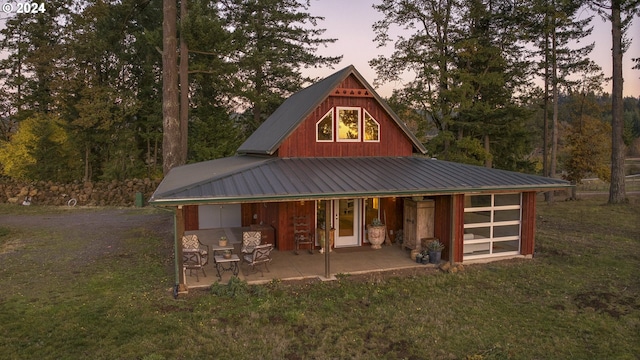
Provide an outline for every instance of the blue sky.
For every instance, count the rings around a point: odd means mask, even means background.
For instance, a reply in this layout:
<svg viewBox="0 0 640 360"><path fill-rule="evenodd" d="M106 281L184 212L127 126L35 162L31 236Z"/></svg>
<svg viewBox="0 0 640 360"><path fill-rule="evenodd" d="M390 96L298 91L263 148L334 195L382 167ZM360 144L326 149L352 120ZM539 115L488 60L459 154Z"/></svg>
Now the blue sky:
<svg viewBox="0 0 640 360"><path fill-rule="evenodd" d="M382 14L372 8L372 4L380 2L371 0L311 0L310 14L326 18L317 25L326 30L323 37L339 39L334 43L318 50L321 55L332 56L343 55L343 59L340 64L334 66L335 71L353 64L372 86L376 76L375 71L368 65L368 61L380 55L388 55L392 53L393 48L378 48L374 40L375 35L372 29L372 24L376 21L382 19ZM624 54L623 75L625 79L623 91L625 96L640 97L640 70L632 70L631 58L640 58L640 19L636 17L633 25L628 32L628 37L635 37L628 51ZM595 28L591 36L582 43L587 44L595 41L595 48L591 56L602 68L606 77L611 77L611 30L610 23L604 23L596 16ZM380 96L386 97L390 96L394 88L402 87L401 83L396 84L390 83L376 89ZM335 72L326 68L309 70L305 73L322 78ZM604 92L611 93L611 82L603 85ZM582 17L588 17L591 13L585 10Z"/></svg>

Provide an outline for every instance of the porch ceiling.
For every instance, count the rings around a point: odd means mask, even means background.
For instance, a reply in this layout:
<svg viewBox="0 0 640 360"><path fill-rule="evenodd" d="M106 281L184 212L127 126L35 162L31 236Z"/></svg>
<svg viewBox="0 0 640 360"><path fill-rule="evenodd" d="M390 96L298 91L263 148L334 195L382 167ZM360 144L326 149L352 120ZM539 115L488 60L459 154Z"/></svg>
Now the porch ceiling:
<svg viewBox="0 0 640 360"><path fill-rule="evenodd" d="M335 158L268 158L252 156L236 156L174 168L162 182L150 200L150 204L172 206L184 204L205 203L230 203L342 198L380 196L405 196L514 190L523 191L534 191L566 188L571 186L568 182L544 177L420 157L357 157Z"/></svg>

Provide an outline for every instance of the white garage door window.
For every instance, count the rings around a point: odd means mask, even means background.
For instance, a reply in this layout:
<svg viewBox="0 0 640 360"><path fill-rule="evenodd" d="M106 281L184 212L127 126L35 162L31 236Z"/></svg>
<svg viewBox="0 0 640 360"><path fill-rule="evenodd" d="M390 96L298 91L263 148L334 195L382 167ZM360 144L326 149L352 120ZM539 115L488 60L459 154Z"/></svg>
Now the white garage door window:
<svg viewBox="0 0 640 360"><path fill-rule="evenodd" d="M509 194L499 194L465 195L464 221L463 260L520 254L521 197L521 193L511 193Z"/></svg>

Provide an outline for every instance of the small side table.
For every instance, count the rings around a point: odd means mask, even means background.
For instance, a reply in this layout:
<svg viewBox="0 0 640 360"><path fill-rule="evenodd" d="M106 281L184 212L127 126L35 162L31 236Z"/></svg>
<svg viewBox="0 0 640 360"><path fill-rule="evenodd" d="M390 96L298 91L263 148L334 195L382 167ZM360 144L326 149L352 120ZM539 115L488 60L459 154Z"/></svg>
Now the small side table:
<svg viewBox="0 0 640 360"><path fill-rule="evenodd" d="M218 278L221 279L221 272L231 271L235 277L237 276L239 271L238 264L240 260L237 254L232 254L231 258L226 258L223 256L214 256L214 260L216 265L216 269Z"/></svg>
<svg viewBox="0 0 640 360"><path fill-rule="evenodd" d="M212 244L210 247L213 254L215 257L219 252L223 252L227 250L233 251L234 250L234 246L231 244L226 245L228 246L220 246L216 244Z"/></svg>

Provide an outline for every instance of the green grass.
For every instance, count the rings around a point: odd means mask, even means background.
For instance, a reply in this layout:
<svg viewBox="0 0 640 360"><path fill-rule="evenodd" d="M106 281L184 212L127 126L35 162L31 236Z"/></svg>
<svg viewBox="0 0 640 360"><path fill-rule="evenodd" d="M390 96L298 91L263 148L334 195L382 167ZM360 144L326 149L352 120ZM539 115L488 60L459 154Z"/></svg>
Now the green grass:
<svg viewBox="0 0 640 360"><path fill-rule="evenodd" d="M367 276L339 276L339 281L306 283L273 282L264 286L251 286L239 280L204 291L195 291L175 301L170 295L172 277L170 247L144 228L131 231L118 250L84 261L81 243L65 239L62 234L44 233L36 229L7 232L0 239L16 237L35 239L17 252L0 253L0 352L5 359L202 359L379 359L636 359L640 351L640 205L635 197L630 204L609 207L602 198L549 205L539 202L536 253L534 260L514 260L465 267L465 271L453 274L441 273L400 278L374 274Z"/></svg>

